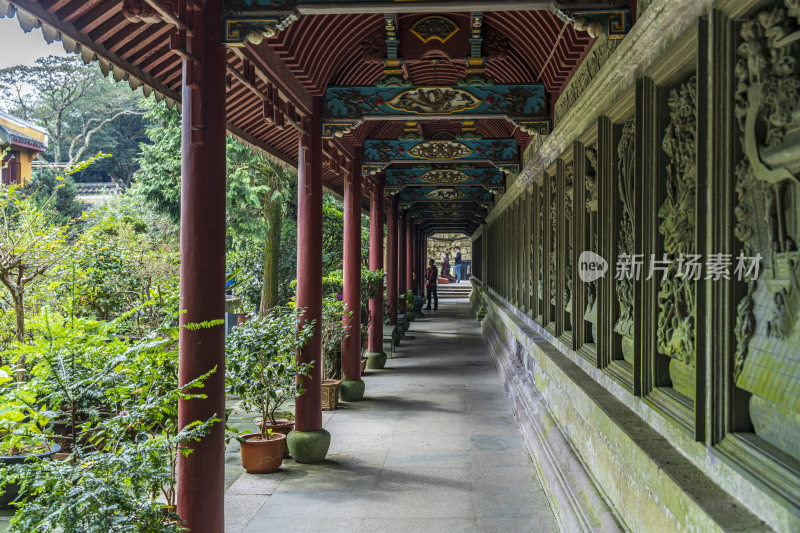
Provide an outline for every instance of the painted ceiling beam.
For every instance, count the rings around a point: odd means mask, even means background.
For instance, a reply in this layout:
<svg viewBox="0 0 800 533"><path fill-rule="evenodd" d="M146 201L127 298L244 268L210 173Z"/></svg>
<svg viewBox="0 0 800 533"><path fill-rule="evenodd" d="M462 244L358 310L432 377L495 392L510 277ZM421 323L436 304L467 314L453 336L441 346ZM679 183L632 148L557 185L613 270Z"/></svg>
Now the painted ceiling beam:
<svg viewBox="0 0 800 533"><path fill-rule="evenodd" d="M498 11L550 11L569 23L573 23L577 31L586 31L595 38L604 32L611 39L623 38L631 28L631 16L628 0L493 0L489 2L482 0L422 0L418 1L394 0L226 0L225 7L227 15L224 21L223 43L229 46L244 46L247 42L258 45L266 38L273 37L303 15L438 13L444 9L448 12L469 12L476 13Z"/></svg>
<svg viewBox="0 0 800 533"><path fill-rule="evenodd" d="M531 10L548 11L552 9L578 9L628 7L628 0L493 0L489 3L485 0L421 0L415 1L399 0L234 0L226 0L226 9L238 14L260 15L265 14L282 14L311 15L334 14L417 13L461 12L482 11L486 12L499 11L527 11Z"/></svg>
<svg viewBox="0 0 800 533"><path fill-rule="evenodd" d="M362 175L373 175L381 172L393 163L410 162L422 164L464 162L488 162L507 173L516 173L520 171L518 142L513 139L484 139L482 140L368 140L364 143L362 159Z"/></svg>
<svg viewBox="0 0 800 533"><path fill-rule="evenodd" d="M434 168L430 166L421 166L417 168L400 169L396 168L389 168L386 172L385 186L387 190L398 189L406 187L453 186L481 186L493 190L503 190L505 185L505 176L502 171L492 167L481 168L458 166L451 168Z"/></svg>
<svg viewBox="0 0 800 533"><path fill-rule="evenodd" d="M418 202L413 204L406 208L406 212L410 215L421 215L433 218L453 219L480 220L489 213L486 207L476 202L454 201L443 201L441 202Z"/></svg>
<svg viewBox="0 0 800 533"><path fill-rule="evenodd" d="M509 85L482 85L390 87L330 87L326 89L322 125L323 137L341 137L366 121L373 120L447 120L506 119L527 133L549 134L551 127L549 112L549 99L543 84L513 84Z"/></svg>
<svg viewBox="0 0 800 533"><path fill-rule="evenodd" d="M482 224L477 222L461 224L450 224L446 225L431 223L430 225L423 222L415 222L425 234L442 233L452 233L463 232L471 234Z"/></svg>
<svg viewBox="0 0 800 533"><path fill-rule="evenodd" d="M454 201L475 202L484 205L491 205L494 201L494 196L491 192L481 187L451 187L447 188L435 187L409 187L400 191L399 196L400 205L414 204L420 202L450 202Z"/></svg>
<svg viewBox="0 0 800 533"><path fill-rule="evenodd" d="M430 235L438 233L457 233L462 232L467 234L471 234L478 228L480 224L472 224L468 225L448 226L429 225L420 227L426 235Z"/></svg>

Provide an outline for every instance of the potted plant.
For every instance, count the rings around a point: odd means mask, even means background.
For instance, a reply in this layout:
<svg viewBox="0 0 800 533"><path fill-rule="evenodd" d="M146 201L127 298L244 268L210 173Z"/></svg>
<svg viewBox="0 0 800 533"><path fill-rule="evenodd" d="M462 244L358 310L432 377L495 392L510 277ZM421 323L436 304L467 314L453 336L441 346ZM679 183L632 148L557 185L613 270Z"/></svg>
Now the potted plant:
<svg viewBox="0 0 800 533"><path fill-rule="evenodd" d="M369 359L366 355L368 347L368 341L369 327L372 321L372 316L369 307L369 300L383 293L384 272L381 270L370 270L362 266L361 275L361 351L362 355L361 362L361 370L362 374L365 372ZM388 313L384 313L385 318Z"/></svg>
<svg viewBox="0 0 800 533"><path fill-rule="evenodd" d="M408 289L406 293L407 310L406 315L408 321L414 321L416 317L416 311L415 313L416 303L416 299L412 290Z"/></svg>
<svg viewBox="0 0 800 533"><path fill-rule="evenodd" d="M338 297L323 297L322 328L323 364L322 371L323 380L322 387L322 410L335 410L338 404L338 390L341 383L341 342L350 335L350 326L343 325L343 317L347 315L346 304Z"/></svg>
<svg viewBox="0 0 800 533"><path fill-rule="evenodd" d="M303 392L302 386L303 378L308 377L313 364L297 364L295 354L313 337L314 325L310 322L301 323L298 311L288 307L276 307L269 311L266 316L256 317L234 328L226 339L228 392L241 398L242 408L258 412L259 432L235 436L239 442L243 466L251 473L264 473L278 469L280 461L288 451L285 441L286 434L293 429L293 421L276 419L277 411L286 401Z"/></svg>

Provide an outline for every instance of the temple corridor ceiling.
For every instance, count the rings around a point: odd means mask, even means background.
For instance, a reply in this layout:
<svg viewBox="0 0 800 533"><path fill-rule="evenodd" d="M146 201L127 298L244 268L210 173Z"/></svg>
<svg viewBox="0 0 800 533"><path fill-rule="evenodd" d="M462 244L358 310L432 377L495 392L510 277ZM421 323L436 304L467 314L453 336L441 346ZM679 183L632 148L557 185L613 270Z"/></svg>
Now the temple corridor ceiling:
<svg viewBox="0 0 800 533"><path fill-rule="evenodd" d="M487 3L477 12L474 1L421 1L227 0L220 38L226 44L227 126L229 132L291 166L297 165L298 133L308 133L312 114L321 115L323 144L323 184L333 192L343 192L342 170L361 151L364 176L386 176L389 194L400 194L403 207L438 202L467 230L474 228L495 194L504 190L505 176L520 171L522 153L533 137L550 133L555 103L596 38L622 38L632 22L627 0L532 2L506 0ZM184 44L199 0L0 0L0 16L16 16L24 31L40 28L47 42L60 40L67 51L80 54L85 62L98 61L103 72L174 105L180 105L184 61L193 61ZM419 217L447 219L422 210Z"/></svg>

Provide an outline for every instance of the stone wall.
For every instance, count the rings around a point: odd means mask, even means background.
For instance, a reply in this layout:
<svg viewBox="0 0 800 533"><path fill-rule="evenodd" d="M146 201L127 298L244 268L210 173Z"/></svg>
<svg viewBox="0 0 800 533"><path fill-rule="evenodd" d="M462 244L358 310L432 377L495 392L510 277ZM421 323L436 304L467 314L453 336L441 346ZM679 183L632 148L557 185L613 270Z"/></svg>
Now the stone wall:
<svg viewBox="0 0 800 533"><path fill-rule="evenodd" d="M482 280L475 282L474 305L557 516L564 530L701 531L730 530L800 531L800 292L800 89L800 4L795 0L653 0L637 13L637 22L623 41L598 40L556 104L553 134L535 139L525 152L523 171L513 179L473 239L480 239ZM578 271L587 250L607 261L606 275L585 282ZM615 275L621 259L641 253L643 274ZM689 277L677 259L699 256L703 275ZM749 257L760 257L760 276L733 268ZM664 270L648 277L648 261L666 256ZM718 261L728 262L728 276L707 275Z"/></svg>
<svg viewBox="0 0 800 533"><path fill-rule="evenodd" d="M454 246L460 246L463 261L472 259L472 242L470 237L459 234L438 234L434 237L439 237L444 240L434 238L428 238L428 258L432 258L436 261L437 267L441 267L441 260L444 253L449 253L451 266L453 264L453 260L455 253Z"/></svg>

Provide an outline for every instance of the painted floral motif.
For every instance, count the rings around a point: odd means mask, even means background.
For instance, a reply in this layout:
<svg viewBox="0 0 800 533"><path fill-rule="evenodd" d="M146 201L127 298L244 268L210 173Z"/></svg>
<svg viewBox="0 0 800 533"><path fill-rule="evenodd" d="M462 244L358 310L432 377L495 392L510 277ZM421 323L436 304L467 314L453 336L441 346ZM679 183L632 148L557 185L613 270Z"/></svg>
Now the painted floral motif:
<svg viewBox="0 0 800 533"><path fill-rule="evenodd" d="M466 86L374 87L329 87L325 94L325 121L357 120L370 116L375 117L424 115L496 115L500 118L504 117L532 128L549 128L547 94L542 84L519 85Z"/></svg>
<svg viewBox="0 0 800 533"><path fill-rule="evenodd" d="M427 183L436 184L454 184L469 181L470 177L463 172L453 169L435 169L427 172L418 178L419 180Z"/></svg>
<svg viewBox="0 0 800 533"><path fill-rule="evenodd" d="M435 189L427 193L426 192L426 197L436 200L457 200L465 197L467 195L465 193L457 189Z"/></svg>
<svg viewBox="0 0 800 533"><path fill-rule="evenodd" d="M434 201L441 202L450 202L458 200L465 202L470 202L486 204L492 202L493 198L492 193L481 187L446 188L424 187L406 187L400 191L400 203L405 204Z"/></svg>
<svg viewBox="0 0 800 533"><path fill-rule="evenodd" d="M445 160L456 159L468 156L474 151L460 142L446 141L426 141L415 146L408 151L409 155L419 158L436 160L441 159Z"/></svg>
<svg viewBox="0 0 800 533"><path fill-rule="evenodd" d="M387 102L388 106L394 109L422 114L450 114L478 107L482 102L467 91L455 88L443 87L418 87L402 92Z"/></svg>

